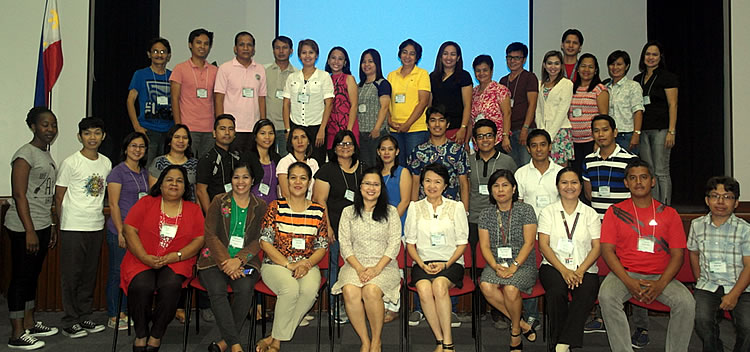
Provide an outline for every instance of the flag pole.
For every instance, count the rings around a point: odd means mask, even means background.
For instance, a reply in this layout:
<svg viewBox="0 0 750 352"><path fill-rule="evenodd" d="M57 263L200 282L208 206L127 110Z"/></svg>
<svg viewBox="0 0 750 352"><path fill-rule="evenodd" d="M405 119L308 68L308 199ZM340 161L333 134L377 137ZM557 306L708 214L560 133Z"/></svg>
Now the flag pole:
<svg viewBox="0 0 750 352"><path fill-rule="evenodd" d="M50 92L48 94L48 109L52 110L52 89L50 89Z"/></svg>

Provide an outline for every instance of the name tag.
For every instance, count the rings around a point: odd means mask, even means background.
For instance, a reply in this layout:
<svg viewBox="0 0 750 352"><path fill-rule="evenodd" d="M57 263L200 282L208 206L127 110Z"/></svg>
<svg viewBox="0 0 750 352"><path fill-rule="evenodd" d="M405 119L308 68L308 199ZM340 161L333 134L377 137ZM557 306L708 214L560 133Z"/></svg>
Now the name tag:
<svg viewBox="0 0 750 352"><path fill-rule="evenodd" d="M231 236L230 239L229 244L231 247L238 248L242 248L244 245L244 238L239 236Z"/></svg>
<svg viewBox="0 0 750 352"><path fill-rule="evenodd" d="M260 183L258 189L261 194L265 196L266 194L267 196L270 190L270 186L264 183Z"/></svg>
<svg viewBox="0 0 750 352"><path fill-rule="evenodd" d="M208 93L207 89L199 88L197 89L196 90L196 94L198 98L206 98L208 97Z"/></svg>
<svg viewBox="0 0 750 352"><path fill-rule="evenodd" d="M572 116L576 117L580 117L582 114L582 109L578 108L574 108L572 112Z"/></svg>
<svg viewBox="0 0 750 352"><path fill-rule="evenodd" d="M302 238L293 238L292 241L292 248L298 250L304 250L306 246L305 240Z"/></svg>
<svg viewBox="0 0 750 352"><path fill-rule="evenodd" d="M600 196L605 197L611 196L610 195L610 186L599 186L598 192Z"/></svg>
<svg viewBox="0 0 750 352"><path fill-rule="evenodd" d="M514 99L510 99L510 107L512 108L514 105Z"/></svg>
<svg viewBox="0 0 750 352"><path fill-rule="evenodd" d="M571 254L573 252L574 248L573 241L566 238L562 238L558 240L557 249L559 252L567 254Z"/></svg>
<svg viewBox="0 0 750 352"><path fill-rule="evenodd" d="M354 197L355 195L353 191L348 189L347 189L344 196L348 201L352 202L354 201Z"/></svg>
<svg viewBox="0 0 750 352"><path fill-rule="evenodd" d="M512 259L512 248L510 247L498 247L497 250L497 254L499 258L504 259Z"/></svg>
<svg viewBox="0 0 750 352"><path fill-rule="evenodd" d="M367 112L367 108L366 104L359 104L358 107L358 111L359 113L363 113Z"/></svg>
<svg viewBox="0 0 750 352"><path fill-rule="evenodd" d="M168 224L164 224L161 226L160 235L161 237L174 238L178 229L177 225Z"/></svg>
<svg viewBox="0 0 750 352"><path fill-rule="evenodd" d="M643 105L649 105L650 103L650 96L646 95L648 96L643 96Z"/></svg>
<svg viewBox="0 0 750 352"><path fill-rule="evenodd" d="M232 187L231 183L226 183L228 184L224 184L224 188L225 192L229 192L232 191Z"/></svg>
<svg viewBox="0 0 750 352"><path fill-rule="evenodd" d="M284 96L283 95L283 90L279 89L277 89L275 93L275 97L278 99L283 100Z"/></svg>
<svg viewBox="0 0 750 352"><path fill-rule="evenodd" d="M308 103L310 98L307 94L301 92L298 94L297 101L300 103Z"/></svg>
<svg viewBox="0 0 750 352"><path fill-rule="evenodd" d="M652 236L648 236L646 237L639 237L638 242L638 251L642 252L653 253L654 253L654 244L655 242L653 237Z"/></svg>
<svg viewBox="0 0 750 352"><path fill-rule="evenodd" d="M710 272L715 273L725 273L727 272L726 263L721 261L713 261L709 262Z"/></svg>
<svg viewBox="0 0 750 352"><path fill-rule="evenodd" d="M437 234L434 233L430 235L431 243L432 246L436 246L445 245L446 243L445 235L441 233L437 233Z"/></svg>
<svg viewBox="0 0 750 352"><path fill-rule="evenodd" d="M147 192L139 192L138 194L138 198L139 200L148 194Z"/></svg>
<svg viewBox="0 0 750 352"><path fill-rule="evenodd" d="M406 99L405 94L396 94L394 99L395 103L402 104L400 103L405 103Z"/></svg>
<svg viewBox="0 0 750 352"><path fill-rule="evenodd" d="M573 264L573 258L571 257L567 257L563 259L563 263L566 265L570 265Z"/></svg>
<svg viewBox="0 0 750 352"><path fill-rule="evenodd" d="M482 195L489 195L488 186L486 185L479 185L479 194Z"/></svg>
<svg viewBox="0 0 750 352"><path fill-rule="evenodd" d="M545 207L550 204L550 197L547 195L537 195L536 198L536 202L537 208L541 209Z"/></svg>
<svg viewBox="0 0 750 352"><path fill-rule="evenodd" d="M242 91L242 97L247 98L253 98L254 96L254 88L243 88Z"/></svg>
<svg viewBox="0 0 750 352"><path fill-rule="evenodd" d="M157 105L168 105L168 97L166 96L157 96L156 102L157 100Z"/></svg>

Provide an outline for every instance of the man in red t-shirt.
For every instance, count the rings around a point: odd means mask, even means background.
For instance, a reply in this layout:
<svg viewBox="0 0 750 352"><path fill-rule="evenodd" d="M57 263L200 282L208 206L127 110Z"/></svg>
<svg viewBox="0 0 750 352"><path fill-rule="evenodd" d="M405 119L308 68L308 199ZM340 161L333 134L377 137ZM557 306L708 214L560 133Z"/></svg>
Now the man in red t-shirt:
<svg viewBox="0 0 750 352"><path fill-rule="evenodd" d="M670 307L671 311L664 351L687 351L694 324L695 302L691 293L682 283L673 279L682 265L686 238L680 217L676 211L652 198L651 191L656 183L648 163L637 158L630 161L625 170L625 185L631 193L632 198L610 206L604 217L601 232L602 255L611 271L600 286L599 299L603 317L608 323L607 335L612 351L632 351L628 321L623 309L623 303L632 297L644 303L650 303L656 300Z"/></svg>

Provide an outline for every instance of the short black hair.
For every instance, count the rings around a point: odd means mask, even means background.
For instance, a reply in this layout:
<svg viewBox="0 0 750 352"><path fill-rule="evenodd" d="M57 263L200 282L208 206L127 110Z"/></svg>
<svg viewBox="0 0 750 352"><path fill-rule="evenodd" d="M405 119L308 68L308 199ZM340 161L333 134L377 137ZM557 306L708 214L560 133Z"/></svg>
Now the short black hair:
<svg viewBox="0 0 750 352"><path fill-rule="evenodd" d="M221 120L228 120L232 121L233 126L236 126L236 120L234 116L230 114L221 114L216 117L214 122L213 124L213 128L215 131L219 124L220 119Z"/></svg>
<svg viewBox="0 0 750 352"><path fill-rule="evenodd" d="M480 55L479 55L473 60L472 64L472 68L477 69L475 68L483 63L487 64L492 71L494 68L494 63L491 57L491 56L484 54Z"/></svg>
<svg viewBox="0 0 750 352"><path fill-rule="evenodd" d="M250 36L252 39L253 45L255 45L256 40L252 34L246 31L241 31L235 35L234 42L235 46L237 45L238 41L241 36L246 35Z"/></svg>
<svg viewBox="0 0 750 352"><path fill-rule="evenodd" d="M186 201L190 200L191 193L190 189L191 185L188 177L188 173L185 167L181 165L171 164L162 170L157 180L151 188L149 192L149 196L156 197L162 195L161 190L161 186L165 178L169 171L175 169L179 170L182 174L184 185L184 189L182 197L182 200Z"/></svg>
<svg viewBox="0 0 750 352"><path fill-rule="evenodd" d="M630 67L631 61L629 54L626 51L622 50L615 50L608 56L607 60L607 64L608 66L614 63L617 59L622 58L626 66L625 73L626 75L628 72Z"/></svg>
<svg viewBox="0 0 750 352"><path fill-rule="evenodd" d="M105 130L105 126L104 121L100 119L95 117L90 116L82 119L78 124L78 134L81 135L83 131L92 128L100 128L104 134Z"/></svg>
<svg viewBox="0 0 750 352"><path fill-rule="evenodd" d="M710 192L716 190L718 187L718 185L723 185L725 190L728 192L732 192L736 198L740 198L740 185L738 181L734 178L729 176L714 176L709 179L706 184L705 193L706 196L709 196Z"/></svg>
<svg viewBox="0 0 750 352"><path fill-rule="evenodd" d="M505 178L515 189L512 197L512 201L514 202L518 201L519 197L518 184L516 180L512 171L505 169L498 169L490 175L487 185L488 189L492 190L492 187L499 178ZM489 200L492 205L497 205L497 203L491 191L489 195Z"/></svg>
<svg viewBox="0 0 750 352"><path fill-rule="evenodd" d="M579 169L569 166L567 166L558 171L557 175L556 176L556 185L559 185L562 175L567 172L573 172L577 177L581 185L583 185L584 181Z"/></svg>
<svg viewBox="0 0 750 352"><path fill-rule="evenodd" d="M278 36L272 40L272 49L277 41L280 41L287 44L290 48L291 49L293 49L293 43L291 39L289 37L281 35L282 36Z"/></svg>
<svg viewBox="0 0 750 352"><path fill-rule="evenodd" d="M50 113L57 120L56 116L47 106L37 106L30 109L25 120L28 127L31 127L32 125L37 123L42 114L46 113Z"/></svg>
<svg viewBox="0 0 750 352"><path fill-rule="evenodd" d="M232 175L233 176L237 169L243 168L243 167L247 169L249 173L252 180L253 180L252 184L256 184L254 182L256 178L254 171L249 162L244 160L240 160L239 162L233 164Z"/></svg>
<svg viewBox="0 0 750 352"><path fill-rule="evenodd" d="M168 53L171 53L171 47L169 42L167 39L159 37L154 37L156 38L152 38L149 42L147 51L151 51L151 50L156 43L160 43L166 47Z"/></svg>
<svg viewBox="0 0 750 352"><path fill-rule="evenodd" d="M422 46L411 38L409 38L402 42L399 46L399 50L397 56L400 60L400 54L401 52L406 46L411 45L414 47L416 56L416 62L417 64L420 60L422 56Z"/></svg>
<svg viewBox="0 0 750 352"><path fill-rule="evenodd" d="M142 138L144 142L146 149L142 158L137 162L141 168L146 167L148 160L148 155L147 150L148 152L149 142L148 137L144 133L138 132L130 132L124 139L121 148L121 161L125 161L127 158L127 149L132 141L138 138Z"/></svg>
<svg viewBox="0 0 750 352"><path fill-rule="evenodd" d="M445 106L441 104L435 106L431 106L426 109L425 116L425 122L428 123L430 118L433 114L440 114L447 119Z"/></svg>
<svg viewBox="0 0 750 352"><path fill-rule="evenodd" d="M652 169L650 164L639 157L635 157L637 158L631 158L627 165L625 169L625 178L627 179L628 174L631 169L638 167L644 167L648 170L649 174L652 178L654 177L654 173Z"/></svg>
<svg viewBox="0 0 750 352"><path fill-rule="evenodd" d="M450 180L450 174L446 166L441 163L435 162L425 166L420 174L420 186L424 181L426 172L431 171L442 177L444 182L448 187Z"/></svg>
<svg viewBox="0 0 750 352"><path fill-rule="evenodd" d="M351 166L355 165L359 159L360 155L360 150L357 141L353 132L345 129L346 130L340 130L335 134L329 156L329 160L335 162L339 159L335 152L338 144L342 142L344 138L348 136L351 140L353 144L353 154L351 158Z"/></svg>
<svg viewBox="0 0 750 352"><path fill-rule="evenodd" d="M528 47L524 44L520 42L514 42L510 44L509 44L506 49L506 55L507 55L514 51L520 51L523 53L523 57L526 58L528 55Z"/></svg>
<svg viewBox="0 0 750 352"><path fill-rule="evenodd" d="M535 129L530 132L529 133L527 139L527 144L535 137L542 136L544 137L551 146L552 140L550 135L546 130L542 129L538 128L539 129Z"/></svg>
<svg viewBox="0 0 750 352"><path fill-rule="evenodd" d="M309 165L306 163L302 161L297 161L293 163L287 168L288 172L295 168L299 167L304 169L308 177L308 178L312 179L313 175L312 176L312 171Z"/></svg>
<svg viewBox="0 0 750 352"><path fill-rule="evenodd" d="M561 42L564 42L568 35L574 35L578 37L579 43L582 46L584 42L584 38L581 32L577 29L568 29L563 33L562 37Z"/></svg>
<svg viewBox="0 0 750 352"><path fill-rule="evenodd" d="M611 129L616 129L616 124L615 120L611 116L604 114L600 114L595 116L592 120L591 124L591 128L593 131L595 121L603 120L608 121L609 124Z"/></svg>
<svg viewBox="0 0 750 352"><path fill-rule="evenodd" d="M189 37L188 43L191 44L195 38L201 35L206 35L209 39L209 47L211 47L213 42L213 37L214 33L207 30L203 28L199 28L194 30L190 32Z"/></svg>
<svg viewBox="0 0 750 352"><path fill-rule="evenodd" d="M476 137L478 129L482 127L488 127L492 129L493 134L497 135L497 127L495 123L491 120L487 119L481 119L474 124L472 131L472 136Z"/></svg>

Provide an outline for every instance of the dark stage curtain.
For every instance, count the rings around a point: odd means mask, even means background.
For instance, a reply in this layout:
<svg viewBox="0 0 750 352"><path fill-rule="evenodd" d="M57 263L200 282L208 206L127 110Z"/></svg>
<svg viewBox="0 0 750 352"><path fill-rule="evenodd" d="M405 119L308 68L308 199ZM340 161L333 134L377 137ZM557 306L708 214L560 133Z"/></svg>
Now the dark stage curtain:
<svg viewBox="0 0 750 352"><path fill-rule="evenodd" d="M159 0L139 1L124 1L92 0L94 15L94 53L94 79L92 93L92 115L105 120L107 136L100 151L111 159L113 166L120 161L120 149L123 138L133 130L127 114L126 102L130 80L135 70L151 65L146 55L148 42L159 34L159 14L160 4Z"/></svg>
<svg viewBox="0 0 750 352"><path fill-rule="evenodd" d="M651 1L647 5L648 40L659 40L665 47L667 69L679 75L680 80L676 144L671 155L671 173L673 184L673 205L684 205L699 206L704 204L703 198L705 181L712 176L724 174L724 73L724 25L722 1ZM633 58L632 67L637 68L637 59Z"/></svg>

